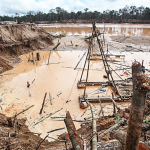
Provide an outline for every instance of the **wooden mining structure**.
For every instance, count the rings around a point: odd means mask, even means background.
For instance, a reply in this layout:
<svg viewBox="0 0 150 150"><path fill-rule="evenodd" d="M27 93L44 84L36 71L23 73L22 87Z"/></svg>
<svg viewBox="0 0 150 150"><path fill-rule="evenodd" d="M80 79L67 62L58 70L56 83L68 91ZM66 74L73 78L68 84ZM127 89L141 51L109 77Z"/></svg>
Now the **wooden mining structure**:
<svg viewBox="0 0 150 150"><path fill-rule="evenodd" d="M121 78L117 73L116 71L112 69L112 68L108 62L113 60L110 58L110 56L120 57L125 57L125 55L120 55L108 54L108 45L107 48L107 53L104 53L103 46L104 43L105 45L104 33L100 33L100 32L96 27L95 23L91 24L93 25L92 36L88 37L90 38L85 38L89 40L89 45L88 50L85 61L82 71L80 79L77 84L77 87L80 88L84 88L84 92L82 96L79 96L79 102L81 103L86 102L98 102L99 104L100 100L102 102L112 102L112 98L110 97L94 97L96 98L91 97L87 97L86 90L87 86L111 86L112 89L115 95L116 96L115 101L128 101L131 99L131 95L133 94L124 94L126 95L120 94L119 89L117 85L124 84L122 83L127 82ZM104 82L88 82L89 71L90 61L92 60L102 60L105 70L105 71L107 75L108 81ZM87 70L86 75L86 80L82 82L83 72L84 74L86 63L88 67L86 70ZM113 70L121 79L122 80L114 80L112 73ZM94 46L93 46L97 41L98 47L98 49L99 53L94 53L94 49L93 51ZM96 59L98 58L93 59L92 56L101 56L101 59ZM109 60L107 59L109 56L110 59ZM130 86L131 88L131 84L126 87ZM96 41L96 42L94 41L95 39ZM100 36L103 35L102 37Z"/></svg>

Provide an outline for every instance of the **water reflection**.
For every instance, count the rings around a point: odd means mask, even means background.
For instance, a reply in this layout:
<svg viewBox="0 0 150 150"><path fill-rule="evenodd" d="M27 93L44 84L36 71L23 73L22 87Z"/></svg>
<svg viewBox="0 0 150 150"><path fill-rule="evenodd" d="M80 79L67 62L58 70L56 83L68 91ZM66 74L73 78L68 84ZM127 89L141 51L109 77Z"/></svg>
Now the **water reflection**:
<svg viewBox="0 0 150 150"><path fill-rule="evenodd" d="M129 26L125 25L106 25L105 27L105 32L111 35L123 35L140 36L150 36L150 27L146 25L127 25ZM88 26L89 25L83 26L80 25L76 26L72 26L66 25L66 28L63 24L62 26L60 25L52 26L53 25L49 26L43 26L43 28L47 31L51 33L61 34L72 35L82 35L86 36L90 35L90 34L92 30L91 26L90 25ZM103 24L103 26L99 26L98 24L97 28L101 31L103 31L104 29Z"/></svg>

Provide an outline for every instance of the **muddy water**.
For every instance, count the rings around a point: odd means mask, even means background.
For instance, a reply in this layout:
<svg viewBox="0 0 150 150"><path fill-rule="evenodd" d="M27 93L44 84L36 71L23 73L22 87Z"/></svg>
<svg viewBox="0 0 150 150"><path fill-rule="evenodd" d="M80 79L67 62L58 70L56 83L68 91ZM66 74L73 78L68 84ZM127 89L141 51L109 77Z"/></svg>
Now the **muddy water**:
<svg viewBox="0 0 150 150"><path fill-rule="evenodd" d="M112 35L123 35L140 36L150 36L150 27L149 25L141 24L122 24L97 24L97 28L102 31L106 30L105 31L105 33ZM51 24L49 25L39 25L42 27L47 31L51 33L61 34L72 35L86 35L86 36L90 35L92 26L90 25L92 24ZM105 25L105 29L104 27Z"/></svg>
<svg viewBox="0 0 150 150"><path fill-rule="evenodd" d="M51 117L64 117L67 110L72 114L73 119L81 120L85 117L91 116L89 108L83 117L81 117L84 111L79 108L78 96L83 94L83 89L77 89L77 82L80 78L81 74L81 69L84 63L85 56L79 64L78 69L74 70L74 68L82 56L86 52L84 51L73 50L75 51L53 51L50 56L50 63L51 64L47 65L49 54L49 52L45 51L40 51L41 61L34 64L32 62L28 62L29 55L20 56L23 62L13 67L15 68L2 74L0 78L0 103L1 109L0 113L3 113L9 116L12 116L26 108L32 105L35 105L31 109L20 115L18 118L27 117L27 121L26 123L31 131L36 132L42 133L40 137L45 137L49 131L59 128L65 127L64 121L57 121L49 117L42 122L36 125L35 124L39 122L42 117L44 118L50 114L59 110L61 110ZM88 81L107 81L102 77L105 73L102 61L90 61L90 68L89 77ZM118 59L120 60L119 64L123 63L127 65L131 65L132 61L135 59L141 62L142 58L145 58L145 63L147 70L149 67L149 58L147 53L132 53L121 53L126 55L125 59ZM111 88L105 88L107 92L101 93L96 89L101 87L88 87L87 92L90 97L95 97L97 93L101 96L111 96ZM104 105L104 114L107 115L113 114L112 113L113 108L111 104ZM42 115L39 115L45 92L47 92L46 102L43 111ZM52 133L49 135L52 137L57 138L57 135L64 133L66 129L61 131ZM96 112L99 113L99 104L94 104ZM126 76L124 75L122 70L118 72L125 78L130 77L130 75ZM49 95L50 91L52 98L52 105L50 104ZM119 104L120 107L126 107L130 104L122 105L124 104ZM85 80L86 78L86 71L85 71L82 79ZM29 88L27 88L27 80L31 84ZM81 124L75 123L76 127L79 128ZM116 74L112 75L116 78L114 79L119 79ZM118 67L117 65L112 65L114 69ZM115 52L116 55L120 52Z"/></svg>
<svg viewBox="0 0 150 150"><path fill-rule="evenodd" d="M58 122L53 121L49 118L39 124L34 126L34 124L38 122L40 118L45 116L51 113L53 113L62 108L63 109L51 117L61 117L65 116L66 111L69 110L73 118L79 120L82 118L80 117L84 110L79 109L78 96L82 94L84 90L77 90L77 82L79 79L81 73L80 69L75 71L74 68L80 59L84 52L85 51L51 52L50 63L51 64L47 65L48 60L49 52L43 52L40 52L42 61L38 63L33 64L33 63L27 61L27 57L30 55L22 56L23 62L15 66L15 69L10 71L5 72L0 79L1 85L0 91L1 107L1 113L7 114L8 116L12 116L26 108L32 105L35 105L30 110L19 116L18 118L27 117L27 124L30 130L34 132L38 132L42 133L41 137L44 137L48 131L59 128L66 127L63 121ZM45 92L47 92L46 103L43 110L43 114L39 115ZM92 80L92 74L95 74L93 79L96 81L96 77L100 82L100 73L96 74L95 70L91 70L91 76L88 80ZM49 96L49 92L51 93L53 105L50 104ZM52 138L53 137L57 138L58 132L52 134ZM91 65L91 68L99 67L103 64L99 64L94 67L94 65ZM27 88L27 80L31 84L30 88ZM79 68L83 67L83 61L79 64ZM90 115L90 110L89 110L84 117ZM75 127L79 128L79 123L77 123ZM64 130L61 132L60 130L59 134L64 132ZM96 88L90 89L92 90L98 89ZM35 80L32 84L32 82L35 78Z"/></svg>

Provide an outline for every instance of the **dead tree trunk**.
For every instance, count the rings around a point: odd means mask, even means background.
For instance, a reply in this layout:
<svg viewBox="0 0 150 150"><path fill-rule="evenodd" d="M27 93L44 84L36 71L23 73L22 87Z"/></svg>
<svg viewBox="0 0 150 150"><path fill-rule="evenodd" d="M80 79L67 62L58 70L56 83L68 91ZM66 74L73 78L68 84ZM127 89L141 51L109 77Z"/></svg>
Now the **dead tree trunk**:
<svg viewBox="0 0 150 150"><path fill-rule="evenodd" d="M72 119L68 110L66 114L66 119L64 119L64 121L66 125L68 132L68 133L70 137L71 142L74 150L83 150L83 143L82 143L78 133L76 129Z"/></svg>
<svg viewBox="0 0 150 150"><path fill-rule="evenodd" d="M125 150L137 150L138 148L140 137L142 129L143 116L145 104L146 99L146 95L147 89L145 89L149 87L144 86L147 84L145 78L146 78L143 74L142 76L142 71L141 64L138 62L134 62L132 65L132 71L133 89L133 93L131 106L130 113L128 128L126 140L126 143Z"/></svg>

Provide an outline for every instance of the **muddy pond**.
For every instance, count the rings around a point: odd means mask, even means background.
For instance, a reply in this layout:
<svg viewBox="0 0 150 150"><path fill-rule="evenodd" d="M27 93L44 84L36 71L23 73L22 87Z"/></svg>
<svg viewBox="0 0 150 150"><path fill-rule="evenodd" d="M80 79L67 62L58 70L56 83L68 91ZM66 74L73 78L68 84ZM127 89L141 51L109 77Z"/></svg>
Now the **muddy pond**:
<svg viewBox="0 0 150 150"><path fill-rule="evenodd" d="M39 51L41 58L41 60L34 63L28 62L29 54L21 56L22 62L13 67L15 68L0 75L0 106L1 112L9 116L12 116L26 108L32 105L34 105L31 109L27 111L23 114L19 115L18 118L26 117L28 119L26 123L29 127L32 132L37 132L42 133L41 136L42 138L46 136L49 131L59 128L65 127L63 119L65 116L66 110L70 112L74 120L84 120L84 118L91 116L90 108L86 108L88 109L84 115L83 114L85 110L80 109L79 104L78 96L83 94L83 89L77 89L77 83L80 79L83 66L84 66L85 56L82 56L88 51L78 48L74 49L73 47L70 47L70 50L65 51L52 51L51 53L48 51ZM113 69L120 68L118 72L124 80L132 75L131 74L125 75L122 64L130 66L135 59L138 61L142 62L143 58L146 69L150 69L149 62L149 52L120 52L120 49L115 51L110 51L111 54L118 54L126 56L122 58L118 58L112 57L111 59L118 60L118 65L112 63L111 65ZM47 31L56 33L59 32L64 31L65 34L69 35L75 35L76 32L81 36L83 32L87 34L90 33L90 29L91 27L87 25L83 25L83 27L78 27L78 25L65 25L54 27L56 25L43 25ZM105 74L103 62L99 60L100 61L91 61L88 81L107 81L103 77ZM107 96L107 97L111 96L111 88L105 88L104 87L105 91L99 92L99 86L93 86L87 88L87 94L92 97L92 96L99 95L103 97ZM105 115L112 115L113 111L113 106L110 102L109 104L102 104ZM106 27L106 31L110 32L110 35L117 27L120 34L127 31L122 31L121 27L122 28L131 29L130 27L125 27L126 25L119 27L114 25L113 27ZM145 25L144 29L141 25L137 25L139 29L133 28L134 31L138 30L136 34L144 35L149 32L143 31L150 28ZM39 114L45 93L47 93L46 102L44 106L42 114L40 116ZM66 129L60 131L51 133L49 136L55 138L62 133L66 132ZM122 108L127 107L131 103L119 103L118 105ZM94 104L97 115L100 109L99 104ZM76 127L79 128L80 126L80 122L75 122ZM113 72L114 79L119 79L119 77ZM86 69L83 76L83 80L87 79L86 78ZM52 105L50 102L49 93L51 94L52 100ZM74 69L81 58L82 59L77 68ZM31 84L29 88L27 88L27 81ZM49 53L50 55L50 60L48 65L48 63ZM51 141L50 137L48 140Z"/></svg>
<svg viewBox="0 0 150 150"><path fill-rule="evenodd" d="M105 31L106 34L115 35L121 35L142 36L150 36L150 25L144 24L96 24L96 27L101 31ZM92 31L92 27L91 24L52 24L48 25L38 25L44 28L47 32L58 34L74 35L78 36L79 35L84 35L88 36L91 32Z"/></svg>

